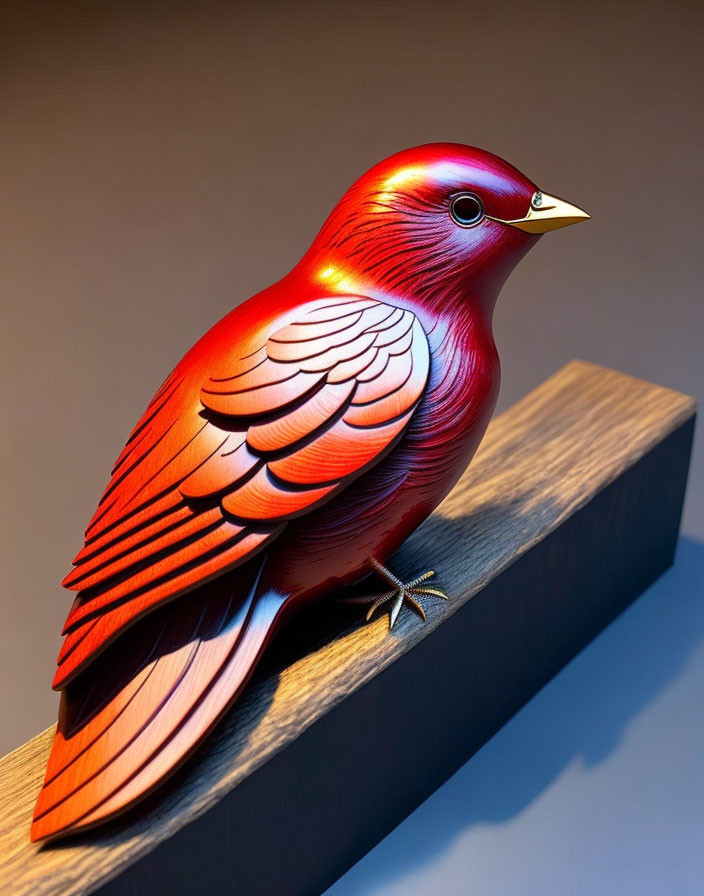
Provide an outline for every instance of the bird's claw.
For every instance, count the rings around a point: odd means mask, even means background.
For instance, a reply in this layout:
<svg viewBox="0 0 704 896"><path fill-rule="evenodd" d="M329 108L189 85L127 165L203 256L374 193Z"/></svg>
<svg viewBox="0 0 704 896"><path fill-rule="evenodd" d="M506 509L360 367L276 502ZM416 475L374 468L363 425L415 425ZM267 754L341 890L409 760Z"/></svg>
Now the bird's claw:
<svg viewBox="0 0 704 896"><path fill-rule="evenodd" d="M425 611L417 598L423 596L436 597L447 601L448 597L441 588L424 585L428 580L435 576L435 570L430 570L407 583L402 582L380 563L372 557L370 564L377 574L392 587L380 595L366 595L346 599L350 603L371 604L366 615L366 621L370 621L377 609L392 601L389 619L389 630L393 628L402 607L405 602L425 621L426 617Z"/></svg>

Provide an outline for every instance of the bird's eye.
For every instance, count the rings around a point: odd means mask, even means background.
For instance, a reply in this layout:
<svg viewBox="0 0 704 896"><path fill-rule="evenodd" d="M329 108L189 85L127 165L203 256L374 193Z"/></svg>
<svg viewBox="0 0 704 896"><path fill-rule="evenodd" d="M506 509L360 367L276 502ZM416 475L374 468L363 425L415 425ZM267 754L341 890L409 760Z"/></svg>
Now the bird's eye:
<svg viewBox="0 0 704 896"><path fill-rule="evenodd" d="M452 219L459 225L465 227L469 227L478 223L483 216L484 212L483 206L480 200L476 195L469 193L465 193L454 197L451 203L450 212Z"/></svg>

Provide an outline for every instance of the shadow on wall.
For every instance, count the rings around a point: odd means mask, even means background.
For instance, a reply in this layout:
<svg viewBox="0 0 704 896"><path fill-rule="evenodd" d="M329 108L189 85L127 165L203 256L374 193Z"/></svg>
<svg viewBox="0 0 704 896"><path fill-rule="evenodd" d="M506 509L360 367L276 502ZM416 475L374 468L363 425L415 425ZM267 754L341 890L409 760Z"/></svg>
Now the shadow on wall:
<svg viewBox="0 0 704 896"><path fill-rule="evenodd" d="M588 655L573 660L533 701L509 722L507 728L484 747L452 778L453 798L426 805L423 825L408 825L403 835L385 842L383 860L375 861L373 851L367 859L363 874L349 874L330 889L330 896L355 896L404 879L449 849L457 837L474 824L500 824L516 817L548 790L566 767L577 760L588 767L599 764L617 749L631 722L669 685L678 678L692 653L704 640L704 544L684 537L679 544L675 565L638 600L586 648Z"/></svg>

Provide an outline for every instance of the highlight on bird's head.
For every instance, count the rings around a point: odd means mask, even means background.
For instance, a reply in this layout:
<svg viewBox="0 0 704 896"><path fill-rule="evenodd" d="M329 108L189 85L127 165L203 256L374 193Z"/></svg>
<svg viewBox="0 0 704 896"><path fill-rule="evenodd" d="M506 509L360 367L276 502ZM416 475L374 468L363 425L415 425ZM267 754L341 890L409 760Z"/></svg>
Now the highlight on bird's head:
<svg viewBox="0 0 704 896"><path fill-rule="evenodd" d="M589 218L580 208L546 193L508 162L482 149L453 143L434 143L402 151L374 166L346 192L327 220L303 261L323 286L340 291L390 292L423 301L476 298L492 303L510 271L542 234Z"/></svg>

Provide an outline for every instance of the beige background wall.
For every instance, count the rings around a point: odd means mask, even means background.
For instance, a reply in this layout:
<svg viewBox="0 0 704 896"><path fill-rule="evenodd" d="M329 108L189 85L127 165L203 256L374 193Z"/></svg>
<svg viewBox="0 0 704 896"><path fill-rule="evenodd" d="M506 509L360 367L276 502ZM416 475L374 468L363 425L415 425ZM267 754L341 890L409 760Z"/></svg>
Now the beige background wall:
<svg viewBox="0 0 704 896"><path fill-rule="evenodd" d="M696 2L534 3L408 2L374 4L194 4L191 9L164 3L79 6L47 4L43 12L3 12L0 61L0 398L3 416L0 456L2 586L0 597L0 752L17 745L54 720L57 699L49 689L61 628L71 597L58 587L114 460L135 420L165 374L197 337L233 305L284 274L303 252L332 205L352 180L380 158L408 145L440 139L479 144L509 159L545 188L586 207L594 217L590 224L547 236L514 273L497 308L496 333L503 363L502 408L575 355L594 360L697 394L704 394L704 316L700 275L703 218L701 78L703 8ZM687 508L685 529L704 538L704 456L699 446Z"/></svg>

